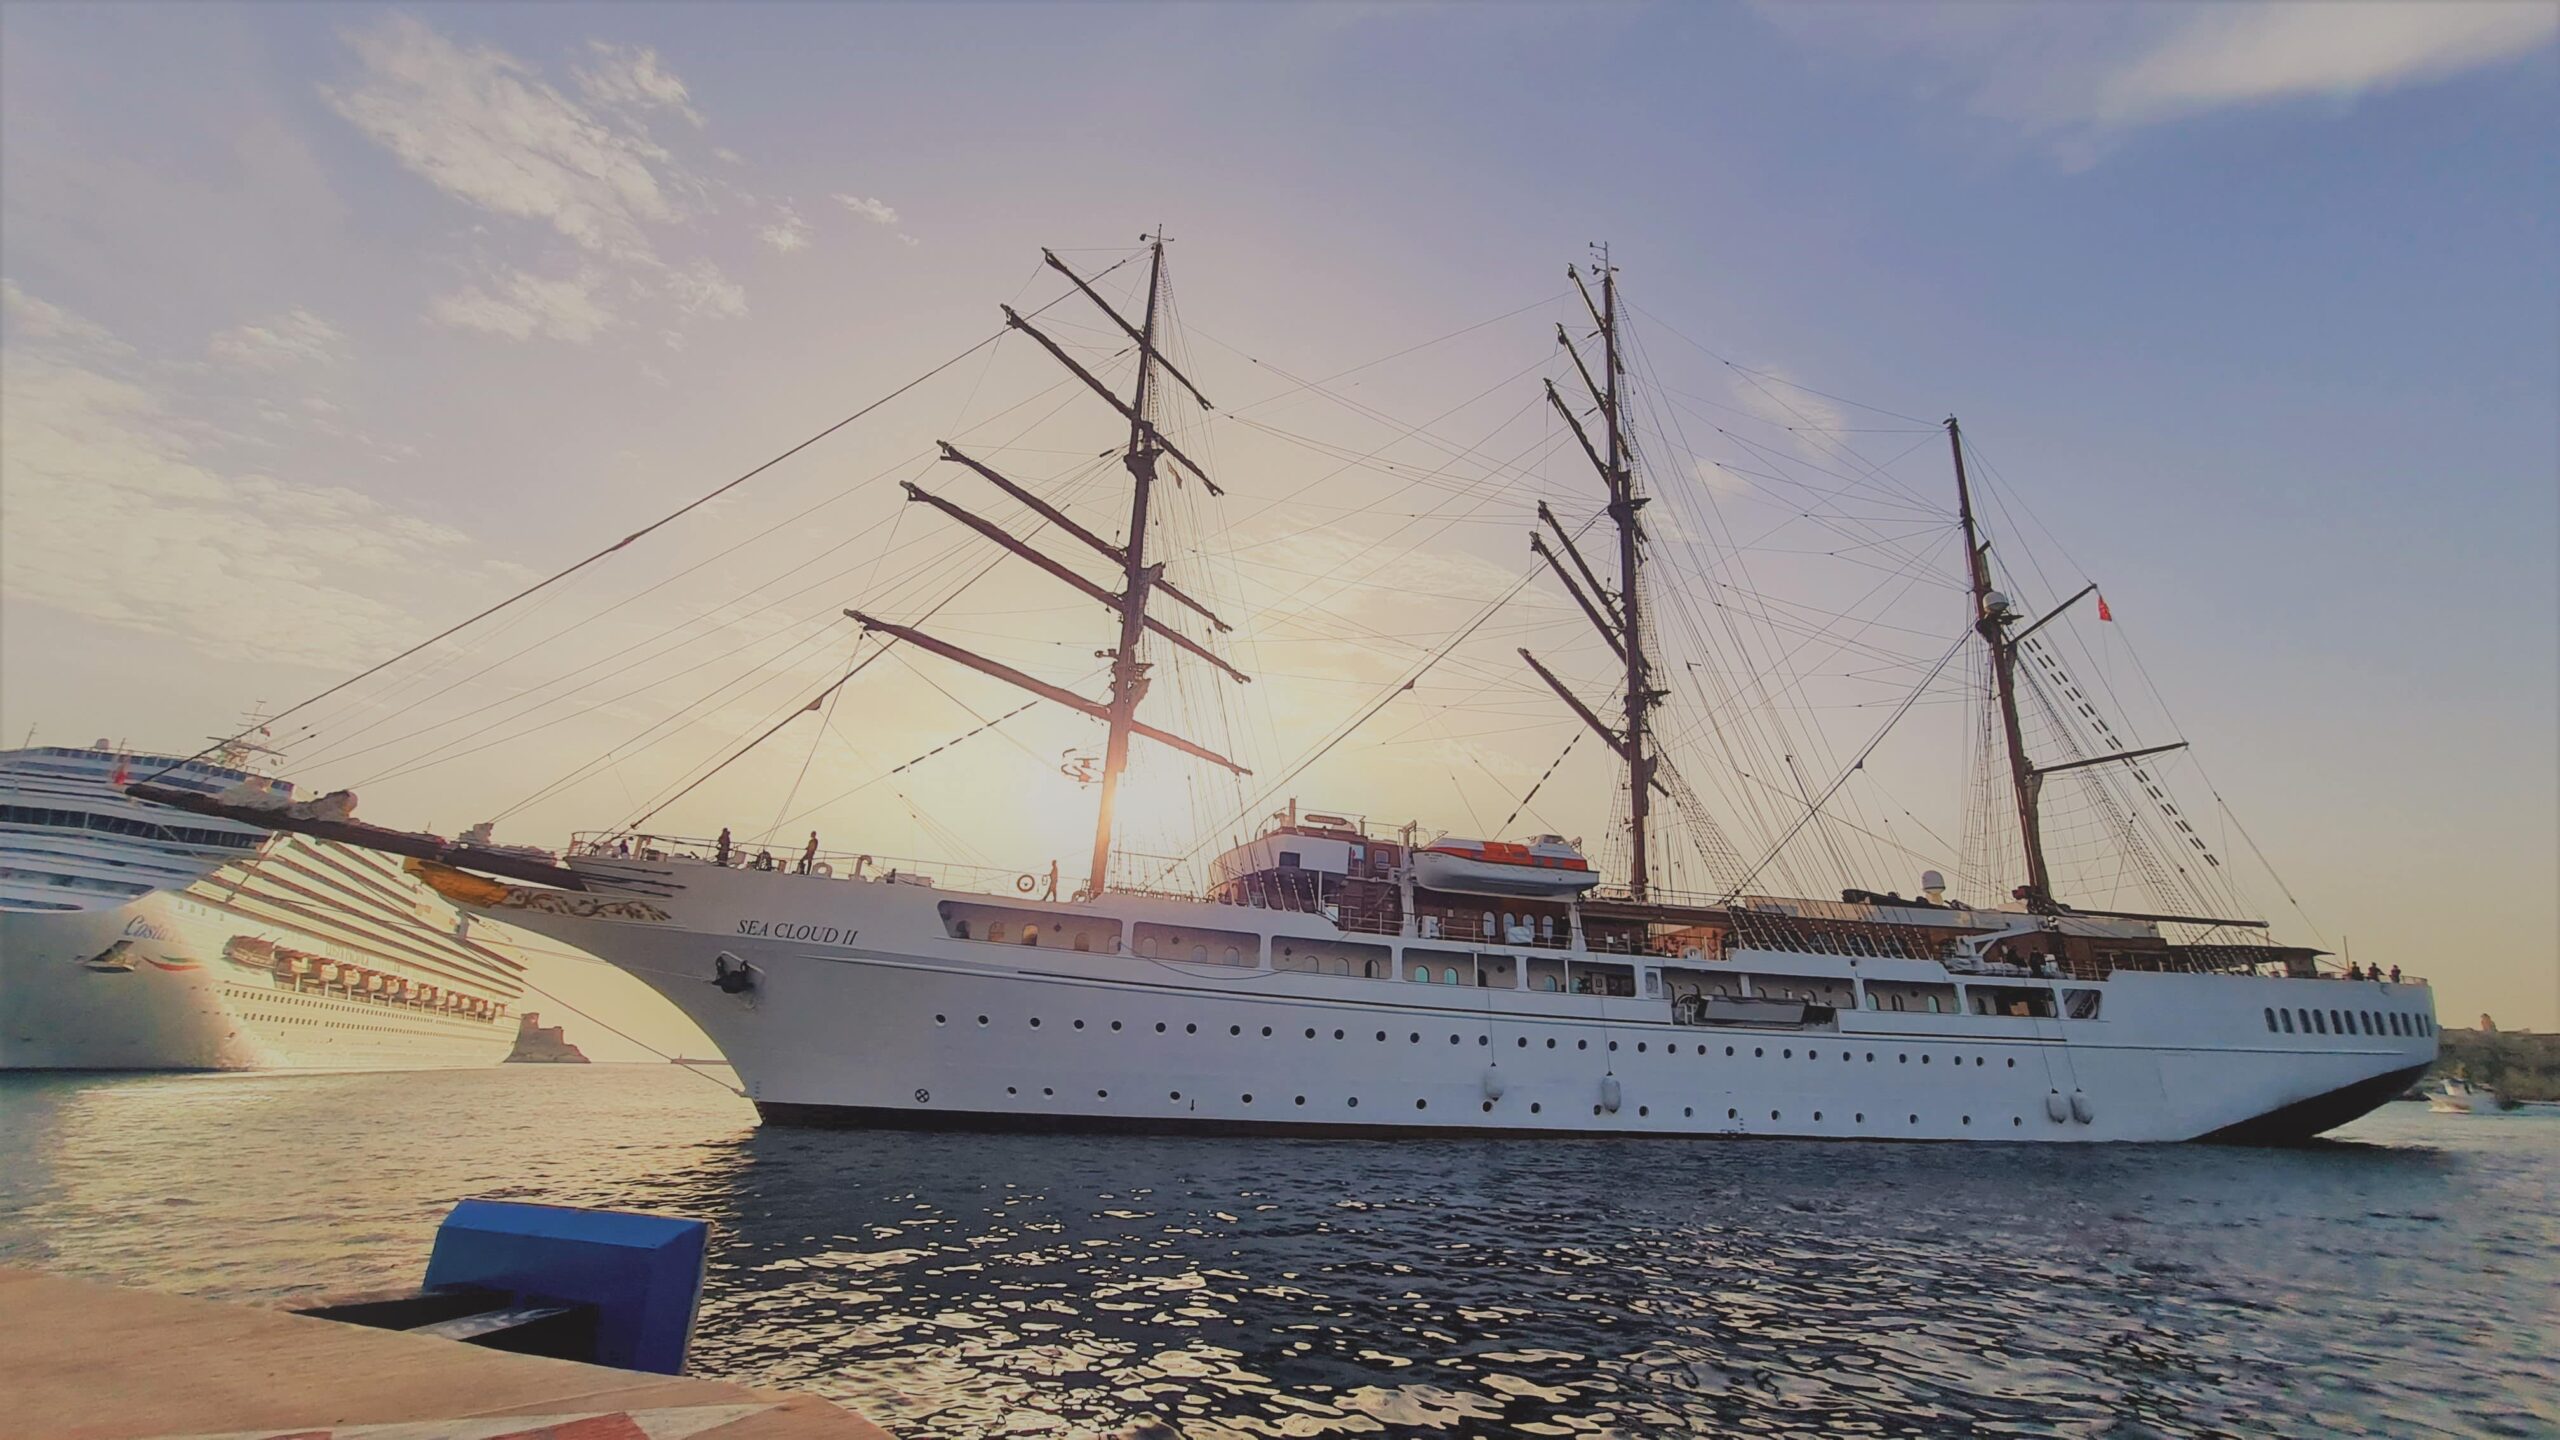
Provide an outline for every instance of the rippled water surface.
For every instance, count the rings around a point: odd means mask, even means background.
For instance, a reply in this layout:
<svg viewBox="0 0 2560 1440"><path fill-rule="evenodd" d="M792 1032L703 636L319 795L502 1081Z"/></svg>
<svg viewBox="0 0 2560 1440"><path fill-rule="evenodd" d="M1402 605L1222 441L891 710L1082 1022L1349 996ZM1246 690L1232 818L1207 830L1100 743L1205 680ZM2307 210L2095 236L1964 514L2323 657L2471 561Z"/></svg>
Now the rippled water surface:
<svg viewBox="0 0 2560 1440"><path fill-rule="evenodd" d="M0 1079L0 1261L216 1297L276 1299L415 1281L443 1210L466 1194L653 1209L713 1218L719 1226L695 1354L697 1372L809 1388L852 1404L908 1439L994 1435L2505 1435L2560 1435L2560 1116L2446 1117L2395 1104L2318 1150L2060 1149L1783 1142L1309 1142L951 1137L759 1129L743 1101L675 1067L597 1066L392 1075Z"/></svg>

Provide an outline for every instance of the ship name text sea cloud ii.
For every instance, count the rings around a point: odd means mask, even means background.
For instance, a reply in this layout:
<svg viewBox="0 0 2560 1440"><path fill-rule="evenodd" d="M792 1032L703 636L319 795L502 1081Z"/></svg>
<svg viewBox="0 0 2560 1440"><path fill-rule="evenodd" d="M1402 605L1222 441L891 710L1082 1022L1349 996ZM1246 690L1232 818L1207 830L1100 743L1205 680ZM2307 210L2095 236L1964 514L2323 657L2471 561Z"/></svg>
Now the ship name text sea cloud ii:
<svg viewBox="0 0 2560 1440"><path fill-rule="evenodd" d="M1412 648L1410 670L1286 767L1258 775L1215 736L1174 729L1164 692L1193 712L1252 679L1230 655L1242 617L1197 576L1176 519L1219 504L1189 352L1178 347L1161 233L1129 254L1125 297L1049 254L1081 326L1005 308L1003 330L1058 364L1069 396L1107 412L1124 508L1095 524L1091 469L1076 501L946 442L942 472L1008 497L1048 546L912 480L908 500L1109 615L1098 697L960 643L927 607L845 609L869 655L791 713L816 709L883 653L930 683L972 671L1099 726L1101 749L1064 767L1092 784L1096 815L1082 872L887 860L866 853L669 838L639 820L578 836L557 861L330 819L267 822L400 853L451 900L599 956L663 993L716 1041L767 1122L924 1128L1321 1135L1748 1136L1995 1142L2301 1141L2362 1114L2406 1088L2437 1053L2431 991L2421 980L2342 975L2316 946L2278 942L2166 780L2185 743L2124 735L2057 639L2094 586L2030 612L2009 597L2036 581L1993 552L1974 447L1953 419L1907 428L1947 460L1944 496L1899 489L1927 541L1961 547L1934 580L1945 599L1873 737L1839 752L1768 743L1752 728L1787 672L1770 652L1678 653L1669 638L1737 624L1688 556L1704 543L1689 474L1646 459L1666 446L1620 286L1605 251L1571 273L1534 407L1571 482L1536 498L1529 569L1465 626ZM1476 638L1489 617L1523 593L1552 597L1575 630L1456 662L1527 699L1607 767L1571 772L1609 824L1600 845L1514 825L1538 791L1473 838L1299 803L1289 787L1311 762ZM1905 898L1861 857L1922 853L1849 809L1882 742L1924 696L1969 704L1976 737L1965 840ZM1193 771L1245 801L1182 857L1137 856L1120 842L1134 757ZM141 792L220 816L217 800Z"/></svg>

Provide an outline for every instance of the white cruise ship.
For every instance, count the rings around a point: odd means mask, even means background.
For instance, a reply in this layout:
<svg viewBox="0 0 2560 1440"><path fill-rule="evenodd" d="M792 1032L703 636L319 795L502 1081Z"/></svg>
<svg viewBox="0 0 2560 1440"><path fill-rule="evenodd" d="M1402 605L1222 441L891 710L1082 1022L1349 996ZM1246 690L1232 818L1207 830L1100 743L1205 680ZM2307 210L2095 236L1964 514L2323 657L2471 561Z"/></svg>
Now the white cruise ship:
<svg viewBox="0 0 2560 1440"><path fill-rule="evenodd" d="M382 854L132 800L121 787L174 765L154 783L195 797L222 794L253 779L240 765L118 752L104 741L87 748L44 746L0 752L0 1069L411 1069L499 1064L509 1051L524 965L498 926L465 918Z"/></svg>
<svg viewBox="0 0 2560 1440"><path fill-rule="evenodd" d="M2184 742L2141 744L2114 731L2049 630L2094 584L2030 617L1996 588L1952 418L1953 515L1905 495L1964 549L1963 609L1933 616L1902 714L1966 653L1982 846L1968 906L1926 872L1918 900L1844 887L1837 899L1776 896L1752 882L1858 773L1875 741L1824 790L1797 777L1803 821L1763 825L1767 859L1746 865L1674 758L1718 764L1701 731L1654 718L1690 678L1665 654L1648 555L1647 492L1625 405L1616 275L1604 260L1556 337L1565 352L1545 390L1564 464L1596 470L1603 508L1573 529L1540 502L1534 550L1592 628L1576 673L1607 671L1611 695L1594 702L1524 649L1526 668L1614 759L1616 798L1604 877L1571 841L1463 840L1290 807L1224 849L1195 890L1166 891L1167 867L1117 865L1115 811L1133 743L1246 775L1236 760L1138 717L1150 692L1193 703L1150 670L1200 663L1245 681L1217 649L1231 626L1164 571L1182 552L1164 514L1223 494L1173 434L1172 386L1209 405L1161 350L1163 241L1145 249L1144 312L1127 318L1053 254L1047 261L1106 314L1109 357L1133 357L1134 389L1123 396L1020 312L1003 316L1125 419L1130 511L1099 529L946 442L943 459L1012 497L1083 570L912 481L907 492L1116 614L1106 699L1046 681L919 628L848 609L877 648L748 747L821 704L889 647L999 679L1108 727L1099 763L1065 768L1099 782L1092 865L1080 888L1026 874L809 851L795 862L636 832L650 817L575 841L564 864L341 821L277 824L410 855L443 894L623 967L670 999L715 1040L768 1121L945 1129L1338 1135L1739 1136L1998 1142L2301 1141L2369 1111L2406 1088L2437 1054L2431 990L2424 982L2330 970L2317 949L2275 942L2154 768ZM1677 828L1718 890L1671 891L1658 842ZM1202 833L1228 838L1283 792L1285 774ZM1421 664L1437 664L1502 603L1498 600ZM1575 538L1594 531L1613 542L1594 566ZM244 812L171 795L207 815Z"/></svg>

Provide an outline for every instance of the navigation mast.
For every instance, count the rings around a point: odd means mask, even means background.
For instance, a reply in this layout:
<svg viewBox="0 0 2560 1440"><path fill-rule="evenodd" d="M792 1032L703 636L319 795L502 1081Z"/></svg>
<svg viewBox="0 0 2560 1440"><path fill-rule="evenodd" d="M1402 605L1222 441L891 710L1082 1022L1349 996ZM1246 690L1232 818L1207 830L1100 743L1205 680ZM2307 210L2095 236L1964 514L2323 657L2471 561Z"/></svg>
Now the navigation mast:
<svg viewBox="0 0 2560 1440"><path fill-rule="evenodd" d="M2041 836L2039 806L2040 776L2027 758L2016 697L2015 644L2007 628L2019 617L2008 599L1991 586L1987 545L1979 539L1958 421L1952 414L1944 423L1949 438L1957 488L1970 591L1975 611L1974 627L1989 648L2027 874L2026 884L2015 898L2025 901L2031 911L2044 914L2055 908Z"/></svg>
<svg viewBox="0 0 2560 1440"><path fill-rule="evenodd" d="M1142 736L1243 775L1251 772L1223 755L1140 721L1136 713L1149 688L1149 665L1140 652L1149 633L1203 659L1240 684L1251 679L1207 647L1148 615L1148 599L1159 591L1205 618L1220 633L1231 628L1207 606L1163 579L1164 562L1149 562L1145 551L1152 493L1164 461L1197 479L1213 496L1225 493L1157 425L1164 376L1180 383L1204 410L1215 408L1193 382L1161 354L1158 342L1163 294L1164 237L1161 230L1147 239L1150 264L1145 311L1134 325L1051 251L1043 258L1136 343L1138 362L1133 391L1126 400L1010 306L1001 307L1007 326L1028 336L1128 420L1129 436L1123 459L1133 481L1127 538L1115 545L979 460L941 441L942 460L968 469L1120 567L1122 588L1115 594L979 516L910 482L908 498L937 508L1114 611L1119 621L1116 647L1099 653L1111 661L1109 700L1096 702L918 630L847 610L863 625L1106 722L1108 733L1086 896L1100 896L1107 887L1117 802L1133 736Z"/></svg>
<svg viewBox="0 0 2560 1440"><path fill-rule="evenodd" d="M1651 793L1663 788L1656 776L1657 759L1647 752L1648 715L1665 693L1652 687L1644 630L1641 577L1643 534L1640 512L1648 500L1639 492L1624 431L1615 270L1603 245L1598 267L1602 298L1595 305L1578 267L1567 269L1595 323L1602 346L1602 378L1596 381L1564 326L1557 326L1558 344L1568 353L1602 418L1605 450L1594 447L1585 427L1551 380L1546 387L1547 398L1569 426L1604 482L1609 498L1606 512L1618 531L1618 593L1609 594L1555 516L1542 502L1538 512L1594 593L1588 597L1540 536L1533 536L1532 547L1549 565L1624 664L1623 729L1608 725L1526 649L1519 652L1524 660L1624 761L1628 779L1631 840L1628 887L1630 899L1645 900L1649 890L1649 822Z"/></svg>

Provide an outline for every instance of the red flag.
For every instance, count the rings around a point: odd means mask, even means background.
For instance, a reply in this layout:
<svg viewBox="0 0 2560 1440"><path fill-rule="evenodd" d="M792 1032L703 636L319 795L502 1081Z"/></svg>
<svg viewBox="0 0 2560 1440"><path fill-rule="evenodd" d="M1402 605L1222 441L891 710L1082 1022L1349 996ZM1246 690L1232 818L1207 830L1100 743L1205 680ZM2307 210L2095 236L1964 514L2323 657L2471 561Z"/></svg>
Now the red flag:
<svg viewBox="0 0 2560 1440"><path fill-rule="evenodd" d="M121 790L127 783L129 772L126 758L119 755L111 780L111 786Z"/></svg>
<svg viewBox="0 0 2560 1440"><path fill-rule="evenodd" d="M2097 597L2097 618L2103 622L2112 622L2112 614L2102 594Z"/></svg>

